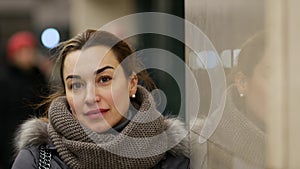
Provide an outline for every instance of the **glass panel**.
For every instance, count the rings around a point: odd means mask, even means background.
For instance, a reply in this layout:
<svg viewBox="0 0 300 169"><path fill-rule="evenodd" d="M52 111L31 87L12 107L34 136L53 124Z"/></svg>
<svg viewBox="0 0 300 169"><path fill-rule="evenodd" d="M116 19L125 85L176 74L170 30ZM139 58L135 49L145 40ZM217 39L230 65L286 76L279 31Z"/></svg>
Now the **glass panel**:
<svg viewBox="0 0 300 169"><path fill-rule="evenodd" d="M192 130L191 141L191 168L224 169L253 169L264 168L265 160L265 126L264 117L266 113L268 96L270 81L270 75L272 71L269 60L265 55L264 8L264 1L258 0L251 1L241 0L200 0L196 1L190 0L185 0L185 7L186 19L199 29L196 31L188 22L186 25L186 37L187 45L190 41L196 48L188 47L187 51L186 59L197 83L200 96L199 109L198 114L196 119L189 119ZM189 82L187 79L187 108L189 105L189 92L188 90ZM187 113L192 114L192 111L187 110ZM202 36L195 36L198 32Z"/></svg>

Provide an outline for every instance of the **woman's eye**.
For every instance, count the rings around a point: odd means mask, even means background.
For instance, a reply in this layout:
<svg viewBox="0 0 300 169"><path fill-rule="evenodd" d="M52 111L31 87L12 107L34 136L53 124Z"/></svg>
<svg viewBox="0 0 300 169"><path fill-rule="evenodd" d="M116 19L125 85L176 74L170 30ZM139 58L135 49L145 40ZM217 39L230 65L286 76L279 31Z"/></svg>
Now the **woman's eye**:
<svg viewBox="0 0 300 169"><path fill-rule="evenodd" d="M99 83L104 84L109 83L112 78L109 76L103 76L99 78Z"/></svg>
<svg viewBox="0 0 300 169"><path fill-rule="evenodd" d="M83 84L81 83L75 82L77 83L72 83L70 86L71 89L73 90L77 90L81 88L82 86L83 88Z"/></svg>

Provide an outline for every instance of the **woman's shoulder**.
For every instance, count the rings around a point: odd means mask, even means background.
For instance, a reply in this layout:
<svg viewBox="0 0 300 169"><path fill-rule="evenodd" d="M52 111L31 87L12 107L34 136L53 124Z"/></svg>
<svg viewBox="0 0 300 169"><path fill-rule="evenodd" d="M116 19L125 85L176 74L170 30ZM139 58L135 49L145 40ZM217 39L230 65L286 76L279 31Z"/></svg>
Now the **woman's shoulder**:
<svg viewBox="0 0 300 169"><path fill-rule="evenodd" d="M165 156L153 169L168 169L172 168L181 169L189 169L190 167L190 159L184 155L180 154L179 155L175 155L172 153L167 152Z"/></svg>
<svg viewBox="0 0 300 169"><path fill-rule="evenodd" d="M31 169L37 169L39 164L42 161L46 161L45 159L51 159L50 160L49 164L51 168L64 169L69 169L65 163L61 160L56 150L55 146L51 144L46 144L48 145L32 146L21 149L18 154L16 158L12 167L12 169L24 169L22 168ZM41 159L41 158L46 158L42 160Z"/></svg>
<svg viewBox="0 0 300 169"><path fill-rule="evenodd" d="M48 123L47 119L43 118L32 118L27 120L22 124L20 126L15 134L14 144L16 153L17 153L23 149L25 149L29 147L34 148L32 147L38 146L44 144L49 144L51 143L49 137L47 129L48 127Z"/></svg>
<svg viewBox="0 0 300 169"><path fill-rule="evenodd" d="M177 118L174 118L166 117L165 122L165 127L166 125L165 132L168 137L168 145L169 145L171 149L167 152L174 155L175 156L182 155L189 156L190 151L189 146L189 133L187 129L186 123L182 120Z"/></svg>
<svg viewBox="0 0 300 169"><path fill-rule="evenodd" d="M190 168L190 162L189 155L190 151L189 146L189 134L187 129L186 128L186 124L181 120L177 118L167 117L165 119L166 131L167 136L168 134L168 144L173 146L170 150L166 152L165 156L154 169L157 168L162 168L160 169L168 168L172 168L185 169Z"/></svg>
<svg viewBox="0 0 300 169"><path fill-rule="evenodd" d="M15 148L15 153L16 157L12 168L14 169L23 168L37 168L38 161L39 157L39 149L40 145L50 143L48 134L47 130L47 126L48 124L46 119L32 118L31 118L22 123L15 134L14 144Z"/></svg>
<svg viewBox="0 0 300 169"><path fill-rule="evenodd" d="M37 146L31 146L33 147L28 147L20 150L16 157L12 167L12 169L18 169L29 168L27 169L34 168L39 168L37 167L39 156L39 151Z"/></svg>

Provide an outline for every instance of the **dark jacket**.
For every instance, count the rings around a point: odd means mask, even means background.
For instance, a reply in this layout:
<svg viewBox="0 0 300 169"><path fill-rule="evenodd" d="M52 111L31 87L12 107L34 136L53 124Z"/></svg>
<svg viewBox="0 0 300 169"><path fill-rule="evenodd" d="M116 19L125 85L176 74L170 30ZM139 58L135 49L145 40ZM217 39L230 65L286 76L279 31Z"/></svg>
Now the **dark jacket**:
<svg viewBox="0 0 300 169"><path fill-rule="evenodd" d="M60 159L59 155L56 150L55 146L50 143L47 131L47 123L39 119L34 118L29 120L22 125L18 133L16 140L16 148L18 154L13 165L12 169L37 169L38 167L40 147L41 145L45 145L45 148L50 151L52 155L51 162L51 168L60 169L68 169L69 167ZM153 169L186 169L190 166L189 162L190 162L189 158L187 157L189 152L187 148L187 141L183 140L182 142L167 152L165 156ZM180 134L182 123L178 121L174 120L172 122L169 120L174 126L174 122L178 124L178 128L174 129L174 136Z"/></svg>
<svg viewBox="0 0 300 169"><path fill-rule="evenodd" d="M1 118L1 145L0 162L3 168L6 169L10 168L13 160L12 158L13 144L13 134L19 125L25 120L39 112L34 112L33 106L41 101L41 95L42 89L46 90L46 81L44 77L40 71L36 68L32 68L31 70L24 71L18 68L13 66L8 66L10 67L1 68L0 82L1 90L0 100Z"/></svg>
<svg viewBox="0 0 300 169"><path fill-rule="evenodd" d="M10 86L8 82L9 78L7 75L6 69L5 69L2 67L0 67L0 88L2 91L0 97L0 107L1 111L0 122L1 125L0 130L0 145L1 149L0 156L0 169L4 169L9 168L9 164L8 153L11 152L9 148L9 135L8 130L9 130L7 125L7 117L11 116L10 115L10 103L8 97L9 99L9 92L4 92L8 90L9 90Z"/></svg>

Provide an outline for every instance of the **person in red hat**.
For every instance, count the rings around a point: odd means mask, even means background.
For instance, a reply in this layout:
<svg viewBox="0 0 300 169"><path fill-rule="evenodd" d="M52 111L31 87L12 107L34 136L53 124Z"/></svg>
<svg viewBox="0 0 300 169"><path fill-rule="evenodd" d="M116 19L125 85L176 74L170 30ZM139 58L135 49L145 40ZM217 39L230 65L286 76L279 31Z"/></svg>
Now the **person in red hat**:
<svg viewBox="0 0 300 169"><path fill-rule="evenodd" d="M30 32L23 31L15 34L8 40L7 46L7 50L8 62L24 70L29 69L33 67L35 63L36 55L37 41L34 35Z"/></svg>
<svg viewBox="0 0 300 169"><path fill-rule="evenodd" d="M34 112L33 105L38 104L41 100L41 90L46 90L46 86L47 82L44 75L38 67L37 62L38 57L37 53L38 49L38 41L33 33L26 31L22 31L14 34L8 39L6 49L7 55L6 59L8 64L7 67L6 78L0 81L4 81L6 88L1 88L1 93L0 100L6 100L0 103L0 109L6 111L1 114L1 136L1 143L0 166L2 165L4 169L7 168L11 168L12 154L12 138L17 127L22 121L30 116L36 115L39 112Z"/></svg>

